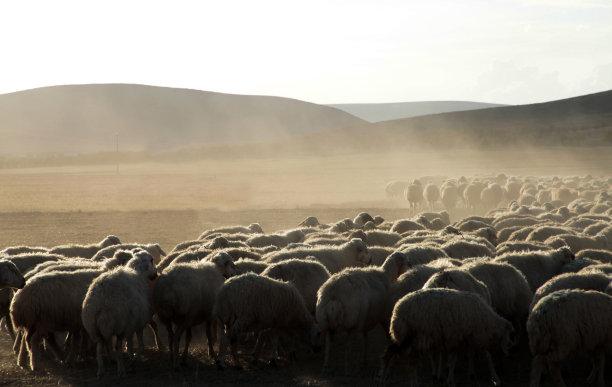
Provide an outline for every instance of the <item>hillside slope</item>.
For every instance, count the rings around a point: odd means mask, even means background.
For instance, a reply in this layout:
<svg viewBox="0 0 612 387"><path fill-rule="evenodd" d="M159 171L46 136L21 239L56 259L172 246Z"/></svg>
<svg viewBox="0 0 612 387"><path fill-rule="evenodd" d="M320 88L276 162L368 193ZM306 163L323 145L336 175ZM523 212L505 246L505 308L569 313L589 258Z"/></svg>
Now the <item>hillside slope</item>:
<svg viewBox="0 0 612 387"><path fill-rule="evenodd" d="M370 122L378 122L427 115L458 111L473 110L504 106L506 105L465 101L422 101L418 102L380 103L346 104L335 104L327 105L345 111L355 116Z"/></svg>
<svg viewBox="0 0 612 387"><path fill-rule="evenodd" d="M126 84L96 84L47 87L0 95L0 155L36 154L41 153L84 153L115 150L115 134L119 133L121 151L157 151L175 149L196 144L210 144L252 141L268 141L276 138L359 125L366 122L343 111L333 108L292 99L278 97L237 95L182 89Z"/></svg>

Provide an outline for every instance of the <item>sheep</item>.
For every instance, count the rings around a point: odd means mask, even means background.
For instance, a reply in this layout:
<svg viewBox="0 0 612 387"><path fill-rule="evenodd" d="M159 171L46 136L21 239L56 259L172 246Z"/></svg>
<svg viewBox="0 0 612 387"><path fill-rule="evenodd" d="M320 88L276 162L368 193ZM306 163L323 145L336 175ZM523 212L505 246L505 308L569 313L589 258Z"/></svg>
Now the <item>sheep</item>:
<svg viewBox="0 0 612 387"><path fill-rule="evenodd" d="M611 278L607 274L597 273L568 273L559 275L554 277L538 288L533 297L530 307L530 311L532 311L539 300L556 291L568 289L594 290L604 292L611 282Z"/></svg>
<svg viewBox="0 0 612 387"><path fill-rule="evenodd" d="M208 230L205 231L197 238L202 240L208 238L206 237L212 234L263 234L264 232L260 225L257 223L253 223L246 227L242 226L226 226Z"/></svg>
<svg viewBox="0 0 612 387"><path fill-rule="evenodd" d="M8 257L4 259L8 260L15 264L21 273L25 275L29 271L41 263L51 261L62 261L67 259L62 256L57 254L41 253L26 253L24 254L20 254Z"/></svg>
<svg viewBox="0 0 612 387"><path fill-rule="evenodd" d="M386 196L389 198L400 198L406 189L410 184L409 182L405 181L391 181L386 185L385 190Z"/></svg>
<svg viewBox="0 0 612 387"><path fill-rule="evenodd" d="M49 250L49 253L54 254L62 255L69 258L81 257L82 258L91 258L100 250L106 247L111 246L118 245L121 243L118 237L113 235L109 235L98 243L94 244L86 245L63 245L54 247Z"/></svg>
<svg viewBox="0 0 612 387"><path fill-rule="evenodd" d="M339 331L347 332L349 336L359 335L363 343L362 361L365 365L366 356L367 332L382 323L383 327L388 326L390 316L388 310L387 304L392 283L396 281L399 275L409 268L408 257L399 251L389 256L381 268L359 268L347 269L339 273L333 274L320 288L317 295L316 312L316 320L320 329L325 335L325 351L323 372L327 372L329 367L329 357L331 349L331 335ZM349 373L349 348L347 347L345 354L345 372Z"/></svg>
<svg viewBox="0 0 612 387"><path fill-rule="evenodd" d="M92 261L100 261L113 256L117 250L123 250L142 249L148 252L154 259L154 263L156 264L160 262L162 256L166 256L166 253L161 249L160 245L156 243L157 244L120 244L106 247L100 250L92 257Z"/></svg>
<svg viewBox="0 0 612 387"><path fill-rule="evenodd" d="M496 255L499 256L508 253L512 252L529 251L537 251L552 250L549 246L536 242L528 242L510 241L508 242L503 242L496 246Z"/></svg>
<svg viewBox="0 0 612 387"><path fill-rule="evenodd" d="M439 258L448 258L448 255L443 249L428 245L409 245L407 246L400 246L397 250L405 253L408 259L410 266L414 266L419 265L426 264L430 262Z"/></svg>
<svg viewBox="0 0 612 387"><path fill-rule="evenodd" d="M592 370L587 380L590 383L597 382L598 387L604 387L605 352L612 350L612 312L612 296L596 291L570 290L561 290L550 294L542 299L536 304L527 321L527 327L530 349L533 356L531 369L530 382L531 387L538 387L543 368L547 363L552 380L559 386L565 386L560 370L560 363L571 355L577 352L586 353L592 360Z"/></svg>
<svg viewBox="0 0 612 387"><path fill-rule="evenodd" d="M608 249L608 241L605 235L597 235L593 237L583 235L561 234L559 235L553 236L547 239L544 243L554 248L558 248L563 246L567 246L575 253L576 253L584 249Z"/></svg>
<svg viewBox="0 0 612 387"><path fill-rule="evenodd" d="M536 225L542 221L532 216L513 216L506 218L499 218L493 222L493 226L495 227L498 232L505 228L509 227L520 226L524 227Z"/></svg>
<svg viewBox="0 0 612 387"><path fill-rule="evenodd" d="M400 234L396 232L388 231L372 230L365 233L366 237L366 242L371 246L385 246L389 247L394 245L402 238Z"/></svg>
<svg viewBox="0 0 612 387"><path fill-rule="evenodd" d="M410 209L414 212L416 209L423 200L423 188L418 180L416 180L406 187L404 191L404 198L408 201Z"/></svg>
<svg viewBox="0 0 612 387"><path fill-rule="evenodd" d="M452 258L463 259L471 257L477 257L482 256L495 257L495 248L492 246L487 246L486 244L478 242L474 240L469 240L461 238L454 238L445 243L440 247Z"/></svg>
<svg viewBox="0 0 612 387"><path fill-rule="evenodd" d="M428 183L425 187L422 193L422 194L424 198L428 203L431 211L432 210L433 211L435 204L440 198L440 191L438 187L434 184L432 183Z"/></svg>
<svg viewBox="0 0 612 387"><path fill-rule="evenodd" d="M194 261L198 261L206 257L214 251L212 250L200 248L195 250L187 250L179 251L170 254L165 257L159 263L156 267L157 267L158 272L162 272L174 264L184 263L188 263Z"/></svg>
<svg viewBox="0 0 612 387"><path fill-rule="evenodd" d="M608 275L612 275L612 264L607 263L605 264L601 264L591 265L584 268L579 271L579 273L603 273Z"/></svg>
<svg viewBox="0 0 612 387"><path fill-rule="evenodd" d="M24 330L27 335L25 340L18 337L17 341L22 340L18 361L18 365L25 366L26 348L30 355L30 367L33 371L37 369L39 356L39 346L41 339L53 332L61 332L68 331L73 338L79 336L83 328L81 321L81 307L89 286L94 279L105 271L121 263L119 253L117 258L110 259L103 264L99 264L95 267L87 267L81 266L80 270L60 272L56 271L42 272L28 280L27 285L21 291L17 292L11 303L11 316L16 328ZM61 358L61 351L52 340L51 342L52 348L58 357ZM73 347L67 360L70 363L75 352L76 341L72 341Z"/></svg>
<svg viewBox="0 0 612 387"><path fill-rule="evenodd" d="M313 256L328 269L331 273L335 273L346 267L359 266L364 266L370 264L371 260L367 246L361 239L352 239L351 240L337 247L325 247L299 248L286 251L280 251L265 255L262 260L270 264L293 258L299 258L303 259L307 257Z"/></svg>
<svg viewBox="0 0 612 387"><path fill-rule="evenodd" d="M418 265L409 269L398 277L398 279L391 286L387 313L389 316L392 312L393 307L397 301L407 294L421 289L431 276L443 270L445 267L426 265Z"/></svg>
<svg viewBox="0 0 612 387"><path fill-rule="evenodd" d="M460 196L458 189L455 185L448 184L442 187L440 195L440 198L446 210L451 211L456 207L456 204Z"/></svg>
<svg viewBox="0 0 612 387"><path fill-rule="evenodd" d="M369 247L368 250L370 254L371 261L371 265L376 266L382 266L387 257L391 255L391 254L396 251L392 248L388 247L373 246L375 247Z"/></svg>
<svg viewBox="0 0 612 387"><path fill-rule="evenodd" d="M534 292L542 285L551 278L560 273L564 265L572 261L575 257L571 250L566 247L563 247L556 250L533 252L507 253L494 259L495 262L503 263L507 263L515 267L524 274L529 284L532 291Z"/></svg>
<svg viewBox="0 0 612 387"><path fill-rule="evenodd" d="M477 182L473 182L468 184L463 193L463 197L469 208L473 211L475 211L477 207L481 204L481 192L484 187L482 183Z"/></svg>
<svg viewBox="0 0 612 387"><path fill-rule="evenodd" d="M600 261L603 263L612 263L612 251L608 250L598 249L584 249L575 254L576 259L588 258Z"/></svg>
<svg viewBox="0 0 612 387"><path fill-rule="evenodd" d="M496 183L491 183L480 192L480 201L483 205L486 210L496 208L501 201L503 197L503 191L500 185Z"/></svg>
<svg viewBox="0 0 612 387"><path fill-rule="evenodd" d="M445 288L472 292L478 295L489 305L491 305L491 298L487 286L468 272L459 268L453 269L448 268L431 276L423 286L423 289L436 288Z"/></svg>
<svg viewBox="0 0 612 387"><path fill-rule="evenodd" d="M256 247L263 247L267 246L272 245L279 247L284 247L290 243L296 243L304 241L304 234L301 230L297 229L298 230L290 230L286 232L282 233L274 234L256 234L249 238L246 242L249 246Z"/></svg>
<svg viewBox="0 0 612 387"><path fill-rule="evenodd" d="M498 229L497 235L498 243L507 242L512 234L516 231L517 231L523 228L523 226L512 226L514 227L509 227L499 230Z"/></svg>
<svg viewBox="0 0 612 387"><path fill-rule="evenodd" d="M309 333L309 338L318 331L313 317L304 304L304 300L294 285L252 273L248 273L233 277L226 281L218 291L213 310L213 315L223 329L217 361L217 368L224 368L228 343L230 344L232 356L236 365L240 365L236 348L236 340L241 333L252 332L260 333L257 344L261 344L263 335L271 335L272 342L276 343L278 335L282 333L296 333L300 336L304 333ZM259 358L260 345L256 345L255 352L255 362Z"/></svg>
<svg viewBox="0 0 612 387"><path fill-rule="evenodd" d="M143 329L151 320L153 312L150 297L149 280L155 279L157 275L153 256L145 251L136 251L133 258L125 266L103 274L96 278L89 288L83 302L81 318L85 329L92 340L96 345L96 354L98 366L97 375L100 379L104 373L103 351L105 347L108 353L113 353L117 363L119 377L126 375L122 356L123 341L136 334L138 339L138 348L135 359L139 358L143 351L144 347L142 339ZM117 351L113 352L112 338L117 337L116 344Z"/></svg>
<svg viewBox="0 0 612 387"><path fill-rule="evenodd" d="M607 222L598 222L587 227L582 232L586 235L594 236L609 226L610 222L609 221Z"/></svg>
<svg viewBox="0 0 612 387"><path fill-rule="evenodd" d="M320 225L319 220L314 216L309 216L297 225L300 227L316 227Z"/></svg>
<svg viewBox="0 0 612 387"><path fill-rule="evenodd" d="M422 230L427 229L422 225L413 220L407 219L401 219L394 222L394 223L390 230L392 232L403 234L409 231Z"/></svg>
<svg viewBox="0 0 612 387"><path fill-rule="evenodd" d="M258 274L265 270L269 265L267 263L255 260L248 258L240 258L234 262L235 264L237 274L243 274L248 272L252 272Z"/></svg>
<svg viewBox="0 0 612 387"><path fill-rule="evenodd" d="M548 225L543 225L534 229L529 233L525 239L526 241L545 242L549 237L563 234L575 234L575 232L567 227Z"/></svg>
<svg viewBox="0 0 612 387"><path fill-rule="evenodd" d="M0 257L5 256L9 256L22 254L37 253L48 253L48 248L42 247L19 246L12 246L4 249L0 251Z"/></svg>
<svg viewBox="0 0 612 387"><path fill-rule="evenodd" d="M247 258L255 260L261 260L263 255L268 253L260 253L253 249L241 248L229 248L223 250L230 255L236 261L241 258Z"/></svg>
<svg viewBox="0 0 612 387"><path fill-rule="evenodd" d="M379 381L384 379L390 360L404 351L417 358L445 351L449 355L448 360L449 369L446 385L454 387L454 371L458 350L466 346L471 349L485 354L491 376L495 384L499 386L500 380L495 371L488 349L499 345L506 354L513 345L513 337L514 330L511 323L499 315L476 294L449 289L423 289L407 295L398 301L393 310L390 327L391 342L384 351L378 376Z"/></svg>
<svg viewBox="0 0 612 387"><path fill-rule="evenodd" d="M368 221L374 222L374 218L372 216L365 212L361 212L354 218L353 223L358 227L363 227Z"/></svg>
<svg viewBox="0 0 612 387"><path fill-rule="evenodd" d="M186 334L184 350L182 356L182 363L186 361L190 342L192 337L191 330L193 326L205 323L210 357L214 356L212 332L212 311L217 293L225 279L236 274L235 266L231 256L221 250L213 256L208 262L202 261L186 264L173 265L157 278L153 291L153 307L160 320L167 328L171 359L171 363L174 369L180 369L178 352L180 340L184 331Z"/></svg>
<svg viewBox="0 0 612 387"><path fill-rule="evenodd" d="M10 261L6 260L0 260L0 289L7 288L22 289L25 285L25 280L22 274L14 263Z"/></svg>
<svg viewBox="0 0 612 387"><path fill-rule="evenodd" d="M319 289L331 275L329 271L321 264L317 262L294 259L288 260L270 265L260 274L271 278L288 282L294 285L303 298L306 307L310 313L315 314L315 310L317 299L317 293Z"/></svg>
<svg viewBox="0 0 612 387"><path fill-rule="evenodd" d="M465 264L460 268L471 274L477 279L486 285L491 298L491 305L496 312L513 323L517 331L523 326L529 312L529 307L533 294L528 282L524 275L517 269L509 264L490 261L477 261Z"/></svg>

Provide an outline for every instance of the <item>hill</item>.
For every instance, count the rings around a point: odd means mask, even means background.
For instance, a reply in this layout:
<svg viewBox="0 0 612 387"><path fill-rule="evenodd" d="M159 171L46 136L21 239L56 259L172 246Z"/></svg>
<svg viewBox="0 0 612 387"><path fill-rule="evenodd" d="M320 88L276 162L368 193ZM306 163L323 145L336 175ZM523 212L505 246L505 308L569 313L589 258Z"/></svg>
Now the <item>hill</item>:
<svg viewBox="0 0 612 387"><path fill-rule="evenodd" d="M86 153L115 150L115 134L119 133L121 151L156 151L176 149L196 144L217 144L250 141L268 141L289 136L364 124L364 121L345 112L334 108L281 97L237 95L193 90L126 84L97 84L46 87L0 95L0 155L10 155L50 153Z"/></svg>
<svg viewBox="0 0 612 387"><path fill-rule="evenodd" d="M481 109L504 106L506 105L463 101L423 101L421 102L379 103L345 104L332 104L328 106L342 110L367 121L372 122L376 122L406 118L450 112Z"/></svg>
<svg viewBox="0 0 612 387"><path fill-rule="evenodd" d="M424 148L443 149L457 147L497 147L528 146L532 147L555 146L612 146L612 90L598 93L543 103L502 107L431 115L368 124L350 128L305 135L298 139L292 139L293 146L305 148L315 151L346 149L364 151L381 151L397 149Z"/></svg>

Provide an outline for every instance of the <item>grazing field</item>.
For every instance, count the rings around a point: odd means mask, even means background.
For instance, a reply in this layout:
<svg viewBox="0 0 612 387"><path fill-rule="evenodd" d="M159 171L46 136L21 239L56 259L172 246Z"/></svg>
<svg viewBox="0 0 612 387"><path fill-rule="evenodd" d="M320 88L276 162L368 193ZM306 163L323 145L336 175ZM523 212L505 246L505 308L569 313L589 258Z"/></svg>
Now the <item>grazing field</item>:
<svg viewBox="0 0 612 387"><path fill-rule="evenodd" d="M195 163L121 164L117 175L115 165L95 166L80 166L0 170L0 250L8 246L22 245L51 247L59 244L97 242L110 233L116 235L126 242L159 243L167 253L179 242L194 239L204 230L224 225L260 223L266 233L294 227L307 216L314 215L323 223L332 223L364 211L392 220L413 216L405 200L385 198L384 186L391 180L405 180L434 175L457 177L462 176L507 174L525 176L612 175L612 148L552 148L541 150L419 152L331 156L297 156L293 158L266 158L199 161ZM177 373L170 373L167 351L161 353L152 347L151 337L146 337L148 346L143 358L121 383L153 387L171 385L294 385L335 386L372 385L378 368L378 355L382 349L383 331L375 330L369 336L371 352L367 367L349 376L342 376L340 360L331 375L321 376L322 354L301 354L297 363L280 362L278 369L267 366L219 371L208 360L200 331L195 334L193 353L185 370ZM106 377L100 382L95 377L95 361L80 362L72 369L49 359L44 360L42 371L32 372L18 368L7 332L0 332L0 386L32 386L37 385L86 386L111 385L121 382L116 376L114 365L108 365ZM531 359L525 347L497 368L506 386L523 386L527 384ZM458 386L489 385L484 361L477 361L477 381L465 382L464 360L459 360L456 379ZM569 365L568 385L582 385L589 370L589 362L581 358ZM397 369L387 384L396 385L404 383L406 375ZM423 367L422 375L427 386L442 385L428 377L428 367ZM453 221L469 215L466 209L460 209L450 213ZM612 378L608 364L607 381ZM336 358L342 360L342 352L338 351Z"/></svg>

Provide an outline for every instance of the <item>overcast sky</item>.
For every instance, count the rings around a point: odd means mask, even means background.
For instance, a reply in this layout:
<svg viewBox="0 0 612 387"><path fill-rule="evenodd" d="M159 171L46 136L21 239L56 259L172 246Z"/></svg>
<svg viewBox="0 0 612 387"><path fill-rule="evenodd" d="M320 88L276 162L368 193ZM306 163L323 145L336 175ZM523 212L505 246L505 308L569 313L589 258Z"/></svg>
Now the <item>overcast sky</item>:
<svg viewBox="0 0 612 387"><path fill-rule="evenodd" d="M463 100L515 104L541 102L612 89L612 0L447 0L418 1L398 0L321 0L118 1L20 1L3 1L0 6L0 93L60 84L103 83L134 83L243 94L275 95L322 103L389 102L439 100Z"/></svg>

